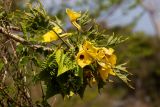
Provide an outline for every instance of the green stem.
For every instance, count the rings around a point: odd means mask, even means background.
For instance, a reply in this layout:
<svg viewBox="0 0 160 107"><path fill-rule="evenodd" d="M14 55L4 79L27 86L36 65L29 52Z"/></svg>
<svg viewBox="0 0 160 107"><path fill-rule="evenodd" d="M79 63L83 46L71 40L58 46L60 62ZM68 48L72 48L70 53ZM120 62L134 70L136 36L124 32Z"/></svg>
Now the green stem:
<svg viewBox="0 0 160 107"><path fill-rule="evenodd" d="M56 22L54 22L58 27L62 29L64 33L68 33Z"/></svg>
<svg viewBox="0 0 160 107"><path fill-rule="evenodd" d="M53 30L52 30L58 37L69 49L71 47L60 37L58 33L57 33Z"/></svg>

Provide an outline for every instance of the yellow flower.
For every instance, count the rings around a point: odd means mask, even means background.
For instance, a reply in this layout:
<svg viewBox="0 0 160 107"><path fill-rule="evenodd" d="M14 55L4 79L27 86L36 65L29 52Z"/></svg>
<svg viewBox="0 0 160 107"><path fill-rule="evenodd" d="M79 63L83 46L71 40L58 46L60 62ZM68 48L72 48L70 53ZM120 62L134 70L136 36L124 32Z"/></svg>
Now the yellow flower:
<svg viewBox="0 0 160 107"><path fill-rule="evenodd" d="M43 42L51 42L52 41L58 40L58 37L57 34L59 34L62 33L62 30L59 27L56 26L56 27L53 27L53 29L54 31L51 30L51 31L48 32L41 37L43 38ZM54 31L56 31L54 32ZM57 32L55 33L55 32ZM58 33L56 34L56 33Z"/></svg>
<svg viewBox="0 0 160 107"><path fill-rule="evenodd" d="M84 50L80 50L77 55L76 58L76 60L79 66L83 68L84 67L87 65L91 64L93 60Z"/></svg>
<svg viewBox="0 0 160 107"><path fill-rule="evenodd" d="M111 56L108 56L108 60L111 65L114 66L116 63L117 58L116 55L112 54Z"/></svg>
<svg viewBox="0 0 160 107"><path fill-rule="evenodd" d="M85 41L84 45L83 43L83 48L85 51L87 53L93 58L95 59L97 57L96 53L97 53L98 48L94 47L91 42L87 41Z"/></svg>
<svg viewBox="0 0 160 107"><path fill-rule="evenodd" d="M97 61L100 66L104 68L113 67L115 66L117 58L113 53L112 55L108 56L106 56L100 60Z"/></svg>
<svg viewBox="0 0 160 107"><path fill-rule="evenodd" d="M103 48L99 48L97 51L96 55L96 59L99 61L103 59L105 56L105 50Z"/></svg>
<svg viewBox="0 0 160 107"><path fill-rule="evenodd" d="M81 26L76 22L78 18L82 17L81 16L81 13L80 12L76 12L72 10L67 8L66 11L67 14L72 24L80 31L81 30Z"/></svg>
<svg viewBox="0 0 160 107"><path fill-rule="evenodd" d="M69 17L71 21L71 22L76 21L80 16L81 18L81 13L79 11L79 13L72 10L68 8L67 7L66 12Z"/></svg>
<svg viewBox="0 0 160 107"><path fill-rule="evenodd" d="M111 56L113 54L114 50L111 48L108 49L104 47L100 48L98 48L97 53L97 58L96 56L97 60L100 60L106 56Z"/></svg>
<svg viewBox="0 0 160 107"><path fill-rule="evenodd" d="M103 51L104 50L106 55L112 55L114 51L114 49L110 48L108 49L103 47Z"/></svg>
<svg viewBox="0 0 160 107"><path fill-rule="evenodd" d="M96 57L98 62L101 66L105 68L106 65L106 67L110 66L114 66L116 63L116 59L117 59L115 55L113 54L114 50L111 48L108 49L104 47L100 48L99 48L97 52L97 57Z"/></svg>
<svg viewBox="0 0 160 107"><path fill-rule="evenodd" d="M50 31L48 32L47 33L43 35L43 42L50 42L58 39L58 36L54 33L56 32Z"/></svg>
<svg viewBox="0 0 160 107"><path fill-rule="evenodd" d="M42 38L43 38L42 42L52 42L52 41L55 41L58 40L60 38L56 35L62 33L62 29L59 28L57 25L56 27L53 27L53 30L50 31L43 35ZM65 36L68 36L71 35L71 33L64 33L64 34L59 35L60 37L65 37ZM55 30L53 31L53 30ZM54 31L56 31L54 32ZM55 33L55 32L57 32ZM56 34L56 33L58 33Z"/></svg>
<svg viewBox="0 0 160 107"><path fill-rule="evenodd" d="M102 79L104 81L108 78L108 74L115 75L115 73L113 71L112 67L114 67L116 63L116 59L117 59L115 55L114 54L106 56L99 61L98 62L98 63L100 66L99 72Z"/></svg>
<svg viewBox="0 0 160 107"><path fill-rule="evenodd" d="M100 48L98 48L94 47L92 43L88 41L85 41L82 47L83 47L84 51L92 57L92 58L97 60L101 66L105 67L106 65L106 67L110 66L114 66L116 63L116 59L117 59L115 55L113 54L114 50L111 48L108 49L104 47Z"/></svg>
<svg viewBox="0 0 160 107"><path fill-rule="evenodd" d="M115 74L111 68L106 68L100 67L100 69L98 70L100 74L100 76L104 82L105 82L108 77L109 73L111 75L115 75Z"/></svg>

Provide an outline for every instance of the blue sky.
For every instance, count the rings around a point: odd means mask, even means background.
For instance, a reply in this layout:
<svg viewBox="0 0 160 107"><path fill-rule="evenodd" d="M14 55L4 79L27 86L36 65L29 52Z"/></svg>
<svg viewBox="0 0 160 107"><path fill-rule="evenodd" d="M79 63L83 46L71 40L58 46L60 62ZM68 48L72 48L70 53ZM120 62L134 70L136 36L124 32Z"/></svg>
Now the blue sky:
<svg viewBox="0 0 160 107"><path fill-rule="evenodd" d="M102 14L100 16L97 20L103 20L109 23L106 24L110 27L119 26L124 26L130 23L137 15L143 11L144 11L144 14L142 16L139 20L137 24L133 30L134 31L143 31L148 34L153 35L155 34L155 31L151 21L147 12L145 12L142 7L138 6L136 8L128 12L126 13L128 14L124 14L124 10L123 6L121 9L121 7L117 10L108 18L106 15L106 11L101 12ZM83 9L84 10L88 10L90 12L94 12L95 9L96 11L97 5L98 4L95 4L89 0L86 2L89 2L89 5L85 4L85 5L78 6L80 7L75 6L75 0L41 0L44 5L46 9L48 9L52 7L52 14L55 14L58 9L64 9L68 7L79 11L79 10ZM63 3L67 4L66 7L61 7L61 3ZM76 0L77 1L81 2L79 1L84 1L86 0Z"/></svg>

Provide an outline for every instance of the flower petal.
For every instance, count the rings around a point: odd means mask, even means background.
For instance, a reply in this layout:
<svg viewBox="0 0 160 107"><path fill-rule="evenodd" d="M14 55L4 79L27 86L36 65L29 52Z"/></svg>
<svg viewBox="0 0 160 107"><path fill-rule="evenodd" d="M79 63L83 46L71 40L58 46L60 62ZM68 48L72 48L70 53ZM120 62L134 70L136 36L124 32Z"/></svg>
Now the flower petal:
<svg viewBox="0 0 160 107"><path fill-rule="evenodd" d="M111 68L106 68L108 69L101 67L100 66L99 72L101 77L104 82L105 82L108 77L109 73L111 75L115 75L115 74Z"/></svg>
<svg viewBox="0 0 160 107"><path fill-rule="evenodd" d="M108 71L105 69L101 67L99 70L100 76L104 82L105 82L108 77Z"/></svg>
<svg viewBox="0 0 160 107"><path fill-rule="evenodd" d="M80 16L81 18L81 13L80 12L76 12L68 8L67 7L66 12L67 14L71 21L71 22L76 21Z"/></svg>
<svg viewBox="0 0 160 107"><path fill-rule="evenodd" d="M112 55L114 51L114 49L110 48L108 49L103 47L103 51L104 50L106 55Z"/></svg>
<svg viewBox="0 0 160 107"><path fill-rule="evenodd" d="M84 67L87 65L91 64L93 61L93 60L84 50L80 50L82 51L79 51L76 57L76 60L79 66L83 68Z"/></svg>
<svg viewBox="0 0 160 107"><path fill-rule="evenodd" d="M60 34L58 33L62 33L62 29L60 27L56 26L52 28L54 29L53 30L57 33Z"/></svg>
<svg viewBox="0 0 160 107"><path fill-rule="evenodd" d="M103 48L99 48L97 52L97 57L96 57L98 61L102 60L103 57L104 59L105 55L105 50Z"/></svg>
<svg viewBox="0 0 160 107"><path fill-rule="evenodd" d="M42 36L43 40L42 42L50 42L58 39L58 38L57 34L53 31L50 31L48 32Z"/></svg>
<svg viewBox="0 0 160 107"><path fill-rule="evenodd" d="M91 42L87 41L83 44L83 48L89 55L95 59L97 56L97 52L98 48L94 47Z"/></svg>
<svg viewBox="0 0 160 107"><path fill-rule="evenodd" d="M116 63L117 58L116 55L112 54L114 55L112 55L108 58L109 62L111 65L115 65Z"/></svg>

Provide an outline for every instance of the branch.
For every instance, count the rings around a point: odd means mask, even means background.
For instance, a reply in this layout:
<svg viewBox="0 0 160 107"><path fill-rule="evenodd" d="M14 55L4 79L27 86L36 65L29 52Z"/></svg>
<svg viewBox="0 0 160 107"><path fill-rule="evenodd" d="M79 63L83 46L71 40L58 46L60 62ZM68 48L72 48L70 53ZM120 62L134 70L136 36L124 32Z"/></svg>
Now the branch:
<svg viewBox="0 0 160 107"><path fill-rule="evenodd" d="M9 32L9 34L6 29L0 26L0 33L4 34L5 36L14 40L17 42L21 43L22 44L32 48L36 50L37 49L44 49L42 50L52 52L55 50L50 48L49 47L45 47L41 45L37 45L36 43L36 45L31 43L28 41L27 41L24 39L16 35Z"/></svg>

